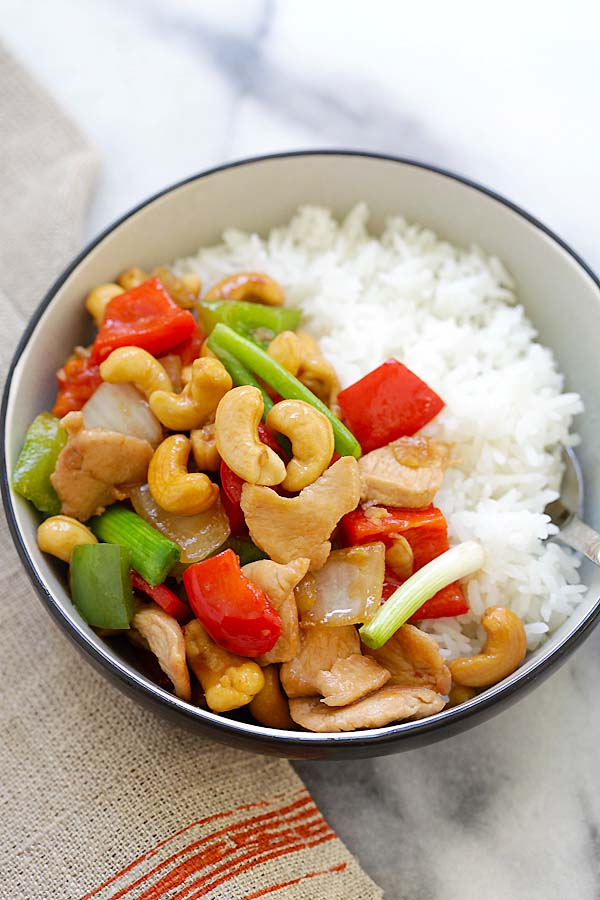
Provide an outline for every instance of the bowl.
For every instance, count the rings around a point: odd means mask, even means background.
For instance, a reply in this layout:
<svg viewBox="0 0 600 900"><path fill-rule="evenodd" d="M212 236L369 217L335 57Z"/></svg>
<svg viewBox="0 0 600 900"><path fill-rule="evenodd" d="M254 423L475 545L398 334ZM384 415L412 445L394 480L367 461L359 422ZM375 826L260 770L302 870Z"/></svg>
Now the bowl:
<svg viewBox="0 0 600 900"><path fill-rule="evenodd" d="M578 452L584 476L588 522L600 528L600 471L597 436L600 413L596 335L600 333L600 285L597 278L567 245L535 219L495 193L454 174L407 160L356 152L316 151L268 156L236 162L200 174L163 190L122 217L81 252L43 298L17 349L6 382L1 412L3 441L2 495L12 536L25 567L47 611L87 657L115 685L161 715L200 734L247 750L291 758L350 758L388 754L440 740L496 714L542 680L591 632L599 617L600 569L585 565L581 576L590 589L577 610L513 675L459 707L443 711L427 719L363 731L328 735L280 731L209 712L181 701L138 669L126 653L104 641L83 621L72 604L60 566L39 551L36 541L37 514L27 502L11 491L9 478L29 423L41 409L52 407L55 386L54 375L71 347L92 337L81 298L97 283L114 280L117 273L137 263L147 269L166 260L190 254L199 246L217 241L225 227L233 226L262 233L288 220L300 204L321 204L344 216L357 201L366 200L372 211L371 228L381 230L387 215L399 213L428 226L455 244L475 243L504 261L516 279L519 296L539 332L540 340L553 349L569 387L582 394L587 412L576 425L583 439Z"/></svg>

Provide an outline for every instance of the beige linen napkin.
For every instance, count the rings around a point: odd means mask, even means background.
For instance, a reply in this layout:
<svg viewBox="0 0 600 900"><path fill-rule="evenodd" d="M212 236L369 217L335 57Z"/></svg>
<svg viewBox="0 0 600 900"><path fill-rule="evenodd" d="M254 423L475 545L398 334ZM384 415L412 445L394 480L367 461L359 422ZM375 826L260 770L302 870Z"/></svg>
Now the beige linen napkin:
<svg viewBox="0 0 600 900"><path fill-rule="evenodd" d="M237 900L263 897L373 900L382 896L324 820L288 762L253 756L193 736L165 723L124 696L91 667L53 623L33 592L2 520L0 547L2 555L0 621L0 900L118 900L192 900L203 897ZM94 156L74 127L0 47L0 314L3 332L0 361L4 373L24 324L51 281L78 246L82 217L95 170Z"/></svg>

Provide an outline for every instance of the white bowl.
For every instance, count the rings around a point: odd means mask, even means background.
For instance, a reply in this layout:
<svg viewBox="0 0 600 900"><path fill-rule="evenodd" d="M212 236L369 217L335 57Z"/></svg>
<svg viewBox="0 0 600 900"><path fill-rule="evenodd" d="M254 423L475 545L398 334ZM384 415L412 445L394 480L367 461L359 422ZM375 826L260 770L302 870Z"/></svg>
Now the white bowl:
<svg viewBox="0 0 600 900"><path fill-rule="evenodd" d="M258 751L293 757L366 756L394 752L439 739L478 722L524 691L567 655L595 624L599 615L600 569L585 564L582 577L591 589L567 622L511 676L463 705L418 722L407 722L368 731L327 735L279 731L219 716L185 703L147 679L90 629L72 606L61 569L39 551L36 542L37 516L32 506L11 491L8 483L28 425L40 410L52 407L55 390L55 373L74 344L86 342L92 335L82 300L90 289L136 263L147 269L167 260L193 253L200 245L216 243L225 228L233 226L262 233L287 221L301 204L326 205L341 217L360 199L370 204L372 228L377 232L392 213L426 225L455 244L476 244L501 258L516 279L519 297L539 332L540 340L552 348L570 388L582 394L586 410L577 425L583 441L578 452L584 475L587 521L600 527L600 471L597 440L600 407L596 335L600 334L600 286L596 277L564 243L529 215L494 193L449 173L412 162L367 154L317 151L258 158L228 165L199 175L160 192L116 222L75 259L41 303L18 348L7 381L1 413L5 447L2 490L8 519L22 561L48 610L106 676L156 710L217 739Z"/></svg>

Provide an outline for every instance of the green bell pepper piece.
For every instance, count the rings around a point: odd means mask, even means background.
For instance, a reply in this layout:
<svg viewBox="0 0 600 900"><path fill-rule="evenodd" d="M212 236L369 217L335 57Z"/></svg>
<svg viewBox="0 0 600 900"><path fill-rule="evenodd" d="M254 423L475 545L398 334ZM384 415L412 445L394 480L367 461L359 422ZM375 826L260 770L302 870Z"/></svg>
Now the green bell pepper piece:
<svg viewBox="0 0 600 900"><path fill-rule="evenodd" d="M332 424L336 451L341 456L352 456L359 458L362 452L360 445L354 436L320 399L315 396L310 390L262 349L224 324L217 324L211 336L212 345L236 357L244 366L285 399L294 399L301 400L313 406L326 416Z"/></svg>
<svg viewBox="0 0 600 900"><path fill-rule="evenodd" d="M244 538L230 537L227 542L227 546L234 551L238 557L242 566L248 563L264 559L268 559L268 556L249 539Z"/></svg>
<svg viewBox="0 0 600 900"><path fill-rule="evenodd" d="M135 513L119 505L112 505L101 515L93 518L88 525L99 540L112 544L119 544L127 548L131 555L131 565L152 587L163 583L173 566L180 559L180 548L177 543L170 540Z"/></svg>
<svg viewBox="0 0 600 900"><path fill-rule="evenodd" d="M118 629L128 629L135 610L135 606L129 572L130 568L130 555L127 548L114 544L89 544L76 546L73 551L70 567L71 596L74 604L87 623L97 628Z"/></svg>
<svg viewBox="0 0 600 900"><path fill-rule="evenodd" d="M12 486L15 491L33 503L39 511L52 515L60 513L61 503L50 481L50 477L55 468L57 459L67 440L67 431L59 425L59 419L49 413L45 412L38 415L32 422L27 431L23 448L19 456L12 478Z"/></svg>
<svg viewBox="0 0 600 900"><path fill-rule="evenodd" d="M218 323L226 324L238 333L265 346L278 334L283 331L296 329L300 321L302 314L300 310L284 307L271 307L255 303L242 301L222 300L223 301L202 302L197 305L200 323L206 332L210 334Z"/></svg>

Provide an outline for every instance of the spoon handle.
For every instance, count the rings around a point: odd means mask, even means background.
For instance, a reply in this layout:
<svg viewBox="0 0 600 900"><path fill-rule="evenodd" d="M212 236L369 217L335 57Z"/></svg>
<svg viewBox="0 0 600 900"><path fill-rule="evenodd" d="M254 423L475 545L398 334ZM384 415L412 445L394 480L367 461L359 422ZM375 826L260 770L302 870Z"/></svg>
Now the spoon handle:
<svg viewBox="0 0 600 900"><path fill-rule="evenodd" d="M600 534L580 520L577 516L573 516L571 520L563 527L555 537L559 541L582 553L589 559L597 565L600 565Z"/></svg>

